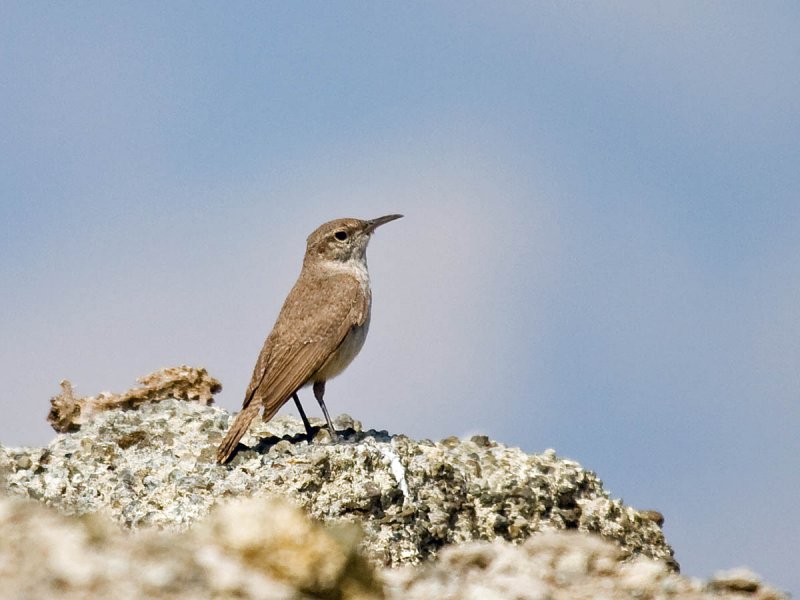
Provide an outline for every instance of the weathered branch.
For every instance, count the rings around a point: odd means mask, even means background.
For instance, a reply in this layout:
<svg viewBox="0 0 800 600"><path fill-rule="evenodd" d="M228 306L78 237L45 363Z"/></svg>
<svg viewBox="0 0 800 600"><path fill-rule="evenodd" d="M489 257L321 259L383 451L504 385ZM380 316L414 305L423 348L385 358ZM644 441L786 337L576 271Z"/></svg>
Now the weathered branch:
<svg viewBox="0 0 800 600"><path fill-rule="evenodd" d="M222 389L221 383L209 375L205 368L197 368L181 365L182 366L162 369L136 379L143 386L131 389L121 394L102 392L96 396L75 397L71 382L64 379L61 383L62 392L52 398L48 420L56 431L61 432L75 431L91 419L94 414L108 410L134 408L139 404L147 402L157 402L170 397L185 400L196 400L205 405L213 403L213 395Z"/></svg>

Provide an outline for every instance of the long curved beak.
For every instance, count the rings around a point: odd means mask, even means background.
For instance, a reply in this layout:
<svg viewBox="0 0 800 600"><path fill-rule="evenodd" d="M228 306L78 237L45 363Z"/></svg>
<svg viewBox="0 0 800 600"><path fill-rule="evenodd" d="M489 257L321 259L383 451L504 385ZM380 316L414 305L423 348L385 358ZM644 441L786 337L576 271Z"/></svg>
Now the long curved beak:
<svg viewBox="0 0 800 600"><path fill-rule="evenodd" d="M370 234L378 227L384 224L397 219L403 217L403 215L397 214L391 214L367 221L367 224L365 229L365 233Z"/></svg>

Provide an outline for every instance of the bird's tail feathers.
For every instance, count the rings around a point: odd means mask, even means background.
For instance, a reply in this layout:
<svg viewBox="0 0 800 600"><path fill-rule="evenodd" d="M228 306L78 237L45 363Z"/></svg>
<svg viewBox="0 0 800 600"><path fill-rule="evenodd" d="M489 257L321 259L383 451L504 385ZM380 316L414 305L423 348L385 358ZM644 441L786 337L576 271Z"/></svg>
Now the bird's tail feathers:
<svg viewBox="0 0 800 600"><path fill-rule="evenodd" d="M218 448L216 457L217 463L224 464L228 462L232 456L240 440L247 431L251 422L255 419L261 407L260 403L254 403L249 405L240 412L234 420L233 424Z"/></svg>

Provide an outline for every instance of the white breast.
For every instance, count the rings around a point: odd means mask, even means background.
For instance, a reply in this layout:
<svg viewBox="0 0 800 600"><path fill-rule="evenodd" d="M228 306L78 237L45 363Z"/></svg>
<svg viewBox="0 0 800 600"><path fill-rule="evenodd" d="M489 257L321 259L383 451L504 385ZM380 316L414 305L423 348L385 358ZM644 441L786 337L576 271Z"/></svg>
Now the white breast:
<svg viewBox="0 0 800 600"><path fill-rule="evenodd" d="M368 333L369 323L369 316L363 325L352 329L338 348L315 374L312 380L319 381L326 381L331 379L341 373L352 361L358 354L363 346Z"/></svg>
<svg viewBox="0 0 800 600"><path fill-rule="evenodd" d="M370 321L370 312L369 308L363 325L352 328L339 347L326 361L321 368L317 371L312 379L316 381L326 381L340 374L352 361L358 354L363 346L368 332ZM345 273L357 279L363 292L368 298L368 302L371 302L370 280L366 260L352 259L346 262L330 261L325 263L324 268L332 273Z"/></svg>

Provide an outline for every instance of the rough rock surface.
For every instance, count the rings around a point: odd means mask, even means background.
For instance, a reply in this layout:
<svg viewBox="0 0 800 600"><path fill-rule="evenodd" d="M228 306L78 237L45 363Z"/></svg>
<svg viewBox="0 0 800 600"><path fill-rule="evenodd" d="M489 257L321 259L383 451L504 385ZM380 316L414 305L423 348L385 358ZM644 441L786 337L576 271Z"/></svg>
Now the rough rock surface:
<svg viewBox="0 0 800 600"><path fill-rule="evenodd" d="M120 524L135 529L153 525L169 529L184 529L205 515L222 498L258 495L285 495L316 518L330 522L357 522L365 529L364 550L373 563L391 566L417 562L435 555L445 545L470 541L502 539L518 542L541 530L570 529L597 533L617 543L623 553L660 559L673 567L672 552L653 517L609 498L596 476L573 461L558 458L553 451L531 456L478 435L467 441L451 438L436 443L373 431L361 431L360 424L345 416L336 420L337 429L345 429L343 443L327 444L323 428L312 445L306 442L301 421L286 417L260 424L242 441L255 449L241 450L228 467L214 464L214 450L229 425L230 414L216 407L174 400L140 405L139 409L102 412L76 432L58 435L47 449L0 449L0 478L10 493L37 499L66 513L105 512Z"/></svg>
<svg viewBox="0 0 800 600"><path fill-rule="evenodd" d="M59 435L47 448L0 449L0 598L101 598L386 599L518 600L604 598L701 600L728 599L778 600L786 598L745 569L721 572L708 582L681 577L660 528L661 514L636 510L608 497L596 475L550 451L532 456L477 435L470 440L417 441L372 430L363 432L359 423L345 416L334 420L345 441L329 445L325 428L308 444L300 421L286 417L254 426L230 466L215 465L214 450L229 425L230 414L211 406L172 399L96 413L76 431Z"/></svg>
<svg viewBox="0 0 800 600"><path fill-rule="evenodd" d="M275 600L317 598L351 600L580 600L585 599L786 600L785 596L764 585L748 570L722 573L708 584L670 572L665 563L640 556L627 561L617 545L594 535L577 532L551 531L533 536L518 546L504 541L468 543L444 548L437 561L398 569L376 569L359 555L357 526L327 528L315 523L285 501L257 498L233 500L215 507L206 518L184 533L149 528L133 533L118 527L101 515L67 516L28 499L0 497L0 598L84 599L89 598L198 600L228 598Z"/></svg>
<svg viewBox="0 0 800 600"><path fill-rule="evenodd" d="M357 528L325 529L285 502L265 499L245 499L222 505L188 533L165 532L154 529L128 534L100 515L69 517L27 500L0 497L0 598L122 599L159 598L187 599L238 598L269 600L308 598L374 599L384 597L380 581L357 550Z"/></svg>
<svg viewBox="0 0 800 600"><path fill-rule="evenodd" d="M774 589L762 585L757 576L745 570L719 576L708 583L681 576L669 570L663 562L641 556L625 561L618 546L599 537L575 532L547 532L530 538L520 545L513 545L506 542L473 542L444 549L436 561L421 568L386 571L387 591L390 597L411 600L491 600L510 599L543 600L650 599L710 600L719 598L765 600L778 600L786 597Z"/></svg>

